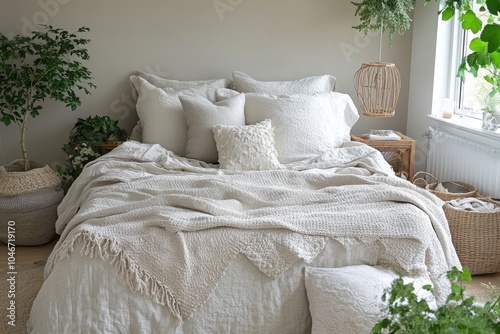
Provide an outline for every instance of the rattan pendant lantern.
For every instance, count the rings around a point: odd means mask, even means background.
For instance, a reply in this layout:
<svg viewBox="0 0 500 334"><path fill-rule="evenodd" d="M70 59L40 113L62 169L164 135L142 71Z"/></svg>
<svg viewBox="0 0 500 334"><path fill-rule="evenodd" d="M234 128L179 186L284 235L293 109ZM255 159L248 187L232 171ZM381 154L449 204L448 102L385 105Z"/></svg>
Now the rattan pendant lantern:
<svg viewBox="0 0 500 334"><path fill-rule="evenodd" d="M362 64L360 69L355 73L354 81L356 93L364 115L372 117L390 117L394 116L401 86L400 75L394 63L376 62L369 62Z"/></svg>
<svg viewBox="0 0 500 334"><path fill-rule="evenodd" d="M379 58L379 62L371 62L363 63L360 69L355 73L354 80L355 90L364 115L372 117L390 117L394 116L401 86L400 74L394 63L381 62L381 54L383 29L381 28L380 36Z"/></svg>

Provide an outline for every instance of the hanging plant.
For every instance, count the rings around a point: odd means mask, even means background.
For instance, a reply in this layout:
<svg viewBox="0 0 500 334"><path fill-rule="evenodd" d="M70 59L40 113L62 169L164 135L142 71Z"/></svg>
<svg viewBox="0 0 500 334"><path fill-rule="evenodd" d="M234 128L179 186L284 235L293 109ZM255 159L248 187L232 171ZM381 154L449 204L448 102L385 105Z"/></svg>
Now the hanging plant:
<svg viewBox="0 0 500 334"><path fill-rule="evenodd" d="M490 95L500 92L500 0L439 0L441 8L439 12L442 20L447 21L457 15L463 29L473 32L479 36L470 41L468 47L470 52L462 61L457 71L457 76L464 82L466 71L476 77L480 76L491 86ZM389 47L392 43L394 33L402 34L411 27L411 19L409 14L414 8L416 0L365 0L358 2L352 2L356 8L355 15L359 17L361 23L353 28L366 34L371 30L379 30L389 35ZM479 15L473 9L475 4L479 5ZM426 3L438 0L425 0ZM480 72L486 73L481 76Z"/></svg>
<svg viewBox="0 0 500 334"><path fill-rule="evenodd" d="M371 30L380 31L384 34L387 33L389 37L389 47L392 43L393 37L396 32L402 35L406 31L411 27L411 19L409 14L414 8L415 0L365 0L360 2L352 2L352 4L356 6L355 16L359 16L361 23L353 27L353 28L362 32L366 35Z"/></svg>

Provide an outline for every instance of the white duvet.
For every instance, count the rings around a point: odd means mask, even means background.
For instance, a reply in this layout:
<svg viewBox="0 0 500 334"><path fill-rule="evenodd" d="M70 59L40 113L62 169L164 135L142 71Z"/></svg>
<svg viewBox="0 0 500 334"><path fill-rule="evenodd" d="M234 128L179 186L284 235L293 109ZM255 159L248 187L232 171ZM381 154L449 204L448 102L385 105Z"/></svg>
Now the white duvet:
<svg viewBox="0 0 500 334"><path fill-rule="evenodd" d="M364 145L351 144L310 161L289 165L287 170L243 173L222 171L214 167L176 157L160 147L129 142L87 167L65 198L60 208L57 228L61 238L46 267L47 279L33 305L29 327L34 333L61 332L238 333L304 333L311 330L302 270L305 265L329 267L363 263L391 265L395 268L431 278L439 295L447 284L442 274L453 265L460 266L450 240L448 228L438 199L402 180L380 175L392 173L378 152ZM266 189L266 182L277 187Z"/></svg>

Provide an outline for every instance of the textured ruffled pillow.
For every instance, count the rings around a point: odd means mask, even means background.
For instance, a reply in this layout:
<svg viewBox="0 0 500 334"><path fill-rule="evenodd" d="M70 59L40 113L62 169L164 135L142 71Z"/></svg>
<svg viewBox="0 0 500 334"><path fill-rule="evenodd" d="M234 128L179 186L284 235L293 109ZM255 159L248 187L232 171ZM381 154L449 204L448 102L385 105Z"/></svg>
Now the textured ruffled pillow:
<svg viewBox="0 0 500 334"><path fill-rule="evenodd" d="M275 144L280 163L284 164L312 158L341 146L343 142L350 140L350 129L360 117L350 95L334 92L308 95L304 94L280 95L273 95L253 93L246 94L245 114L246 124L255 124L269 118L275 128ZM218 89L217 96L223 93Z"/></svg>
<svg viewBox="0 0 500 334"><path fill-rule="evenodd" d="M254 79L242 72L238 71L234 71L232 74L233 78L233 86L238 92L249 93L284 94L312 94L320 92L327 92L334 91L336 86L336 77L329 75L313 76L290 81L259 81Z"/></svg>
<svg viewBox="0 0 500 334"><path fill-rule="evenodd" d="M218 154L213 132L213 127L217 125L245 125L244 107L245 103L245 94L239 94L226 100L214 103L205 98L195 95L188 95L180 94L179 98L183 107L184 114L188 129L188 135L185 156L188 158L192 158L209 163L217 163L218 159Z"/></svg>
<svg viewBox="0 0 500 334"><path fill-rule="evenodd" d="M400 276L387 269L362 265L337 268L319 268L305 267L305 283L312 321L312 334L334 333L339 334L370 333L374 325L386 316L382 310L384 306L381 297L385 289L390 287L391 283ZM431 293L420 288L424 285L431 284L429 280L422 278L415 279L403 277L405 284L412 282L419 296L426 299L430 305L435 307L435 300Z"/></svg>
<svg viewBox="0 0 500 334"><path fill-rule="evenodd" d="M243 126L234 126L220 125L214 126L213 131L219 158L220 168L224 169L239 170L265 170L282 168L278 160L274 144L273 128L270 120L264 120L258 124Z"/></svg>

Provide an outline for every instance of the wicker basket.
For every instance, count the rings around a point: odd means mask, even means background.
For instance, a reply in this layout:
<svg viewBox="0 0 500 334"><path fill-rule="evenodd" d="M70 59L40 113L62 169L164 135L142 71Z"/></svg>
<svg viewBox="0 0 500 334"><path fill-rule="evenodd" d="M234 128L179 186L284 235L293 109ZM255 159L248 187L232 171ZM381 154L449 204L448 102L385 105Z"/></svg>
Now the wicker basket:
<svg viewBox="0 0 500 334"><path fill-rule="evenodd" d="M476 196L477 191L476 187L470 184L458 181L451 181L439 182L437 178L431 174L426 172L421 171L415 174L412 180L413 184L426 189L444 201L448 201L468 197L472 197ZM440 183L444 188L448 189L448 192L437 191L436 188ZM425 177L429 176L433 181L432 183L427 182Z"/></svg>
<svg viewBox="0 0 500 334"><path fill-rule="evenodd" d="M475 211L469 211L455 208L446 203L443 208L448 220L453 243L463 267L468 267L472 275L500 272L500 211L481 212ZM495 204L500 205L500 202L490 199L481 197L481 200L487 201Z"/></svg>
<svg viewBox="0 0 500 334"><path fill-rule="evenodd" d="M22 160L16 160L6 166L0 166L0 241L4 243L11 241L18 245L39 245L52 241L56 234L55 225L57 218L57 207L60 203L64 195L58 176L49 166L30 161L31 170L25 172ZM9 239L8 226L15 230L14 239Z"/></svg>

